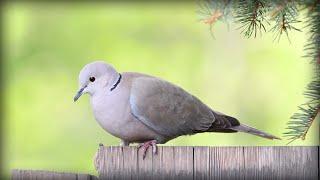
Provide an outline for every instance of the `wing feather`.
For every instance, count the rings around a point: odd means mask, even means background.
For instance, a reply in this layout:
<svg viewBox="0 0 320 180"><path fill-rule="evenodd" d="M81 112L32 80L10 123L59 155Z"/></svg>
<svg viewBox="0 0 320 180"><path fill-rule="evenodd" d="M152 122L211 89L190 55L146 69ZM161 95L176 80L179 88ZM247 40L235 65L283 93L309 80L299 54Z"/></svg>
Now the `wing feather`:
<svg viewBox="0 0 320 180"><path fill-rule="evenodd" d="M131 112L136 118L158 133L166 137L176 137L181 135L192 134L196 132L208 130L212 125L215 119L215 117L211 109L204 104L197 98L188 93L181 88L161 79L150 77L139 77L133 81L130 97Z"/></svg>

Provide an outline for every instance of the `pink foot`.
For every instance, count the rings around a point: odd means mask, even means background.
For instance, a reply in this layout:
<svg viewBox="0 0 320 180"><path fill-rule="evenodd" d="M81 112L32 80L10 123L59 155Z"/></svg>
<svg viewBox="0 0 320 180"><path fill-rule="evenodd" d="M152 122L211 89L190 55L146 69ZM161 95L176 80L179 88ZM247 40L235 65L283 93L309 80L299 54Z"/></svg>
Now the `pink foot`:
<svg viewBox="0 0 320 180"><path fill-rule="evenodd" d="M152 147L152 150L153 154L157 154L157 147L156 140L150 140L152 141L148 141L143 143L138 146L138 148L139 150L142 146L143 150L143 159L145 159L147 151L149 147Z"/></svg>

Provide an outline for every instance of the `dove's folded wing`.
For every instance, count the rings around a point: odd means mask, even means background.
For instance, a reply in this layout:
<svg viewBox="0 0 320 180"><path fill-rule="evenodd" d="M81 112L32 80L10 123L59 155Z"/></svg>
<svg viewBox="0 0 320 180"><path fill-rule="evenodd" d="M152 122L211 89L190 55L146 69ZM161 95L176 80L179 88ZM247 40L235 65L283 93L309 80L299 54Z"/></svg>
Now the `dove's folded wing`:
<svg viewBox="0 0 320 180"><path fill-rule="evenodd" d="M209 129L215 120L215 116L211 109L204 104L198 99L185 91L179 87L160 79L151 77L139 77L133 81L131 89L130 99L131 111L134 116L144 124L156 132L165 137L175 137L181 135L191 134L198 132L205 131Z"/></svg>

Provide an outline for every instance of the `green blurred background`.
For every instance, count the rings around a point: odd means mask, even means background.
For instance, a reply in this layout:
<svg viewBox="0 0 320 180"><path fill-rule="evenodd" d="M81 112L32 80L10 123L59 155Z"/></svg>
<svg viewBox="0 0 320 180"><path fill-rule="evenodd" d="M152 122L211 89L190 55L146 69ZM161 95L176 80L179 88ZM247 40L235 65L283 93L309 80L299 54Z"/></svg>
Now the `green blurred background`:
<svg viewBox="0 0 320 180"><path fill-rule="evenodd" d="M78 73L85 64L97 59L106 61L112 64L120 71L135 71L161 77L182 87L196 96L213 108L238 118L243 122L275 135L281 136L291 115L297 110L297 105L304 102L303 91L311 76L312 71L307 59L302 58L304 45L308 36L303 32L291 32L291 45L284 35L278 43L273 41L272 32L255 39L246 39L240 33L239 24L231 24L217 23L214 28L214 38L210 35L209 27L198 20L200 15L196 13L198 6L195 2L180 3L19 3L4 3L3 11L4 71L5 77L4 108L5 112L3 156L5 173L13 168L40 169L95 173L92 161L93 156L100 142L106 145L118 145L120 140L104 132L95 121L88 100L88 96L83 97L75 104L72 99L78 88ZM192 136L181 137L167 143L166 145L192 145L201 146L214 145L225 146L248 145L286 145L287 141L272 141L245 134L213 134L205 133ZM312 127L305 141L296 141L291 145L317 145L319 141L318 121Z"/></svg>

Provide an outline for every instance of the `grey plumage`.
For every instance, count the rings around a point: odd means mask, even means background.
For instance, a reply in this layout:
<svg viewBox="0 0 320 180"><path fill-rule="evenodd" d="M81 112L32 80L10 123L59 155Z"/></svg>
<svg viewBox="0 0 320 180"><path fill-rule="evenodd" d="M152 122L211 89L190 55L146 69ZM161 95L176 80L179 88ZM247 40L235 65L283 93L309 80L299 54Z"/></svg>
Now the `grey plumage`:
<svg viewBox="0 0 320 180"><path fill-rule="evenodd" d="M214 115L209 107L208 107L199 100L182 89L172 84L160 79L152 77L142 77L134 79L131 90L130 99L131 110L134 116L150 128L161 135L165 138L170 139L182 135L192 134L198 131L205 131L211 126L215 119Z"/></svg>
<svg viewBox="0 0 320 180"><path fill-rule="evenodd" d="M240 123L237 119L219 112L213 110L198 99L181 88L162 79L138 73L121 73L122 76L111 66L103 62L99 61L88 64L84 67L80 73L79 77L80 87L82 90L75 99L79 98L81 94L88 93L92 96L90 99L94 114L96 119L103 128L115 136L121 138L125 145L135 142L144 142L154 140L158 143L164 143L176 137L183 135L189 135L197 133L210 132L223 132L228 133L239 132L243 132L270 139L279 139L277 137ZM95 82L90 82L89 78L95 76Z"/></svg>

